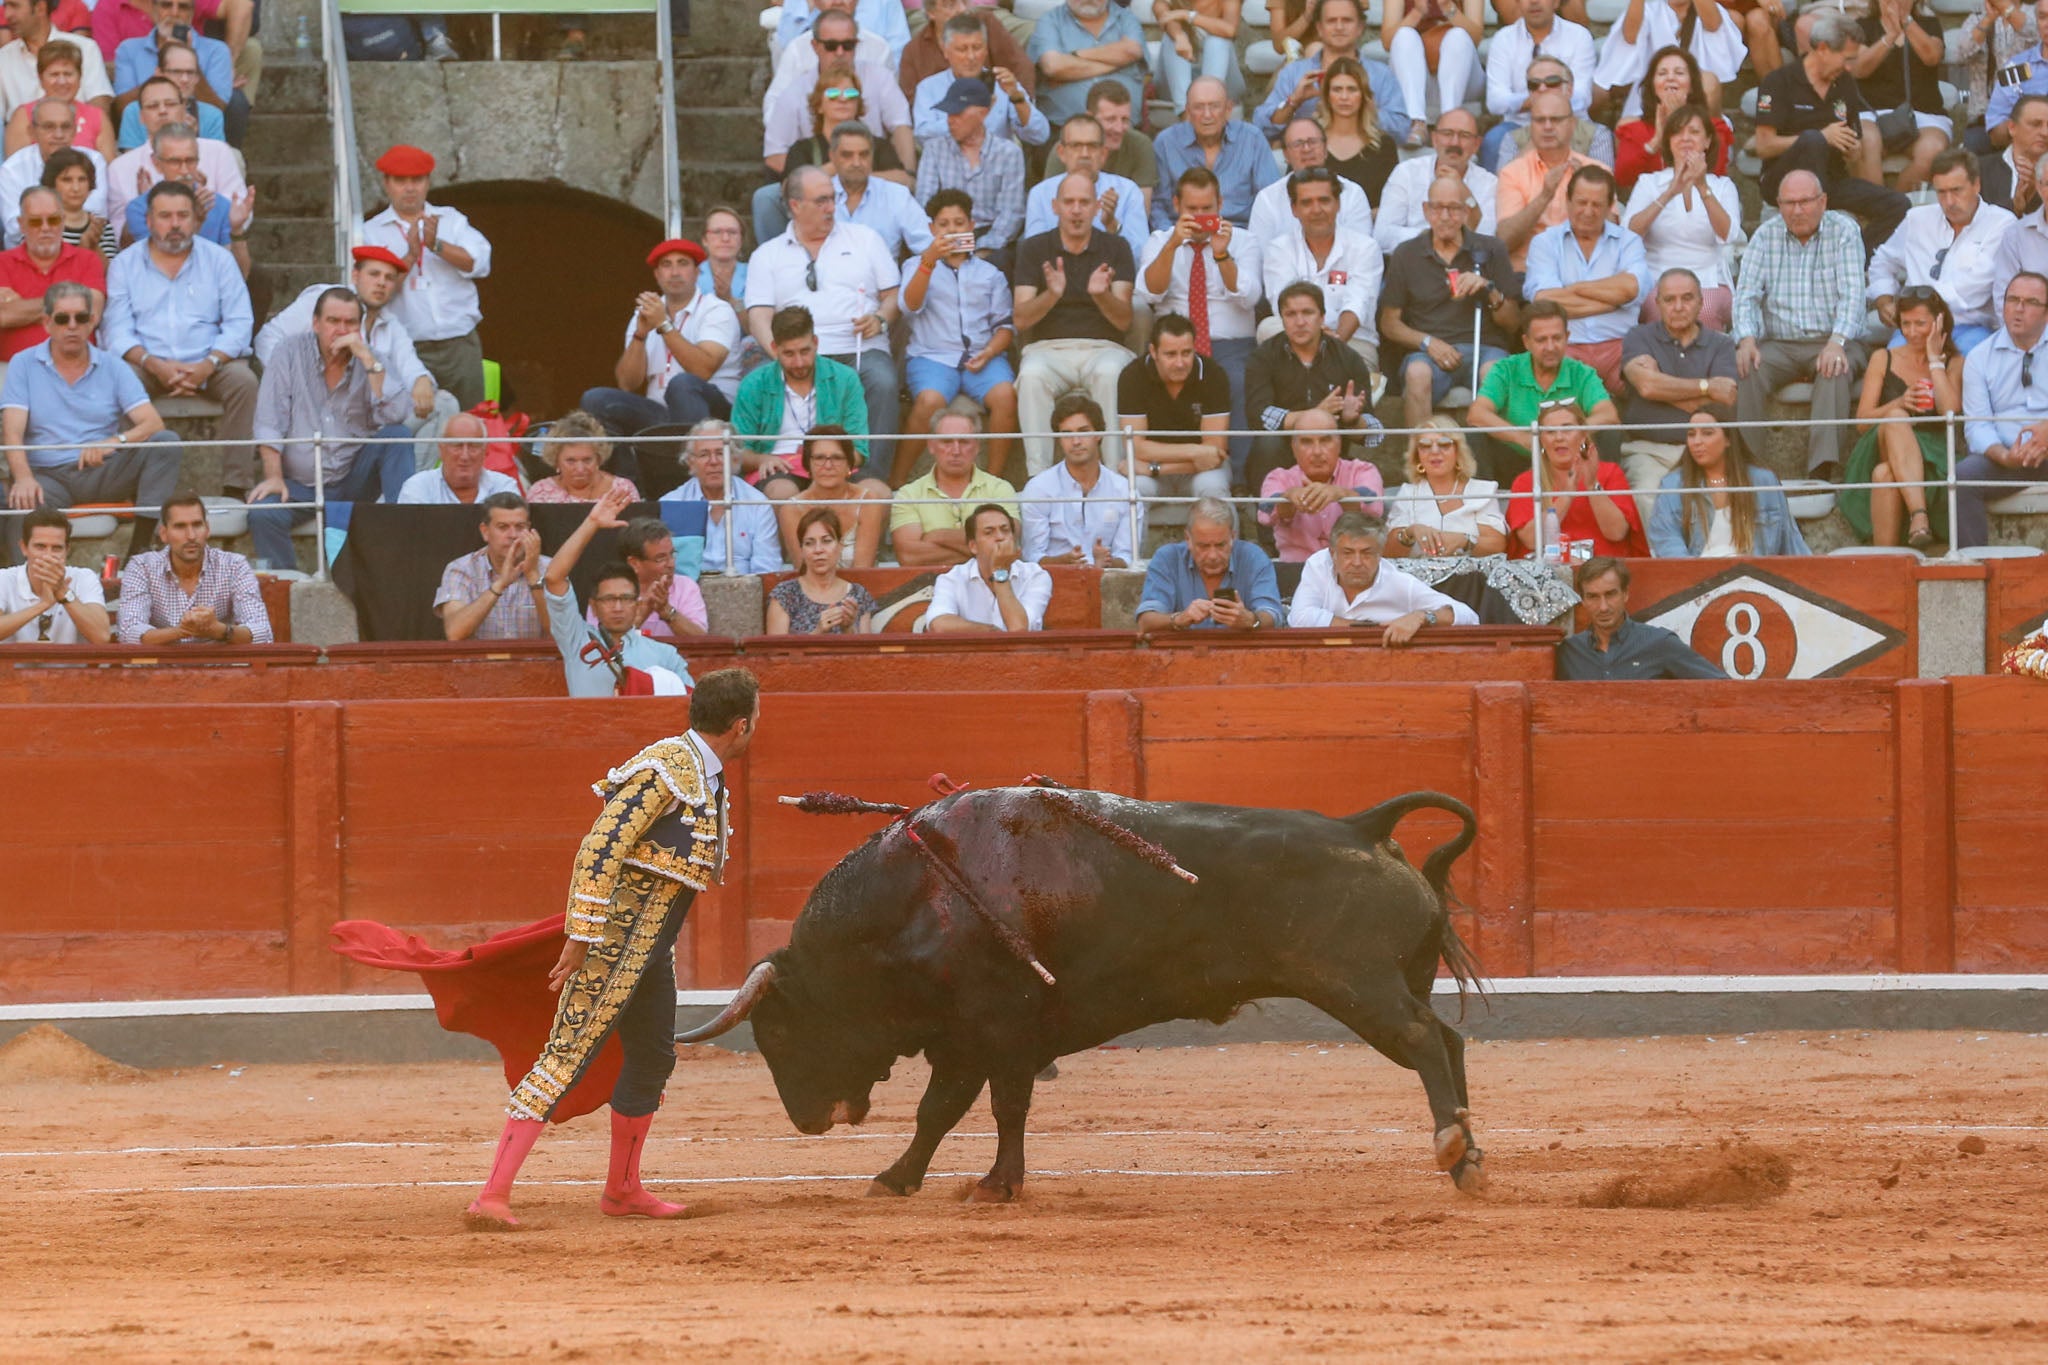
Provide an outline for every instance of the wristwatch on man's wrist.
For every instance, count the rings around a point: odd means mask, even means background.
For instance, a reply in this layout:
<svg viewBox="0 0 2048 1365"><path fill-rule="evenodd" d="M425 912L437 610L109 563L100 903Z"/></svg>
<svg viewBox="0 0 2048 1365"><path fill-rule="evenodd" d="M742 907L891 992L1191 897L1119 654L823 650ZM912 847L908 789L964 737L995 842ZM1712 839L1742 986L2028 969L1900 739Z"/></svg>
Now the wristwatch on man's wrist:
<svg viewBox="0 0 2048 1365"><path fill-rule="evenodd" d="M1007 584L1011 578L1011 571L1007 568L998 568L993 570L990 576L990 581L995 584Z"/></svg>

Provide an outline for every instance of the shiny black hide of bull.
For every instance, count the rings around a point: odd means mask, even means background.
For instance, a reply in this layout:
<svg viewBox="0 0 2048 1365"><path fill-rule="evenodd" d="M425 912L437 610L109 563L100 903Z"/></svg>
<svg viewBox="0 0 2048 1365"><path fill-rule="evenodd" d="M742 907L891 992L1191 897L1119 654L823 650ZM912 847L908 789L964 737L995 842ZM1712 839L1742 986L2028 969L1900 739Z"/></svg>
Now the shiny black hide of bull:
<svg viewBox="0 0 2048 1365"><path fill-rule="evenodd" d="M1445 879L1476 828L1468 807L1439 793L1416 793L1342 819L1301 811L1139 801L1097 792L997 788L948 796L872 837L820 879L784 947L756 968L732 1018L747 1017L793 1124L812 1135L866 1116L872 1088L899 1058L924 1053L932 1072L909 1149L874 1181L873 1194L917 1191L938 1145L987 1085L998 1130L998 1157L973 1197L1000 1201L1015 1197L1024 1177L1023 1137L1035 1076L1053 1060L1148 1025L1176 1019L1224 1020L1252 999L1293 996L1326 1011L1390 1059L1420 1074L1431 1109L1439 1164L1466 1191L1484 1183L1469 1121L1462 1038L1429 1005L1440 960L1464 987L1476 972L1445 911ZM1464 829L1415 869L1390 837L1401 817L1419 808L1445 809L1463 819ZM1075 802L1161 846L1200 880L1192 886L1077 820L1064 802ZM975 899L1020 935L1057 981L1044 983L911 837L910 828L961 872Z"/></svg>

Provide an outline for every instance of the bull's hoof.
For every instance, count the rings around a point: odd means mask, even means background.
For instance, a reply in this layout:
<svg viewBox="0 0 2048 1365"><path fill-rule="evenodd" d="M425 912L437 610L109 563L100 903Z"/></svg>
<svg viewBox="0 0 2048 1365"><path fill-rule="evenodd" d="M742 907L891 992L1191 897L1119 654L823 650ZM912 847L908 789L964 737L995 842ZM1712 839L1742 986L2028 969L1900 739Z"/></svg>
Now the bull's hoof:
<svg viewBox="0 0 2048 1365"><path fill-rule="evenodd" d="M984 1179L971 1187L967 1199L968 1203L999 1204L1013 1202L1017 1194L1011 1187Z"/></svg>
<svg viewBox="0 0 2048 1365"><path fill-rule="evenodd" d="M1451 1171L1464 1159L1471 1146L1471 1139L1464 1125L1459 1123L1439 1130L1435 1135L1435 1159L1440 1170Z"/></svg>
<svg viewBox="0 0 2048 1365"><path fill-rule="evenodd" d="M1473 1149L1467 1159L1463 1160L1451 1169L1450 1174L1456 1188L1464 1195L1477 1196L1484 1194L1489 1189L1489 1180L1481 1165L1477 1150Z"/></svg>
<svg viewBox="0 0 2048 1365"><path fill-rule="evenodd" d="M872 1180L866 1192L867 1197L875 1198L888 1197L908 1197L918 1186L899 1187L879 1176Z"/></svg>

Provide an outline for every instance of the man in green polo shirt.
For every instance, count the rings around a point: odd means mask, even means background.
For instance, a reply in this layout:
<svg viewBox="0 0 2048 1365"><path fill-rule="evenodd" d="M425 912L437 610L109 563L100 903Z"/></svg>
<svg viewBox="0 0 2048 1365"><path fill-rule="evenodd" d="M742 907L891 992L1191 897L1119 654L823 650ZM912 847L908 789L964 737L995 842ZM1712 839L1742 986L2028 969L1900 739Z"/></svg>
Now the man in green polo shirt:
<svg viewBox="0 0 2048 1365"><path fill-rule="evenodd" d="M1596 433L1596 442L1606 459L1619 459L1619 414L1596 370L1567 354L1570 318L1561 305L1544 299L1527 305L1522 311L1521 334L1525 350L1496 362L1485 374L1469 412L1469 426L1490 429L1477 443L1482 476L1494 478L1504 486L1528 466L1531 448L1530 429L1544 408L1555 402L1571 401L1588 414L1589 425L1616 427L1616 431Z"/></svg>
<svg viewBox="0 0 2048 1365"><path fill-rule="evenodd" d="M928 449L933 461L931 471L896 491L888 530L899 565L949 568L976 558L965 526L970 512L982 504L997 503L1021 521L1015 487L1002 478L976 466L982 423L971 415L945 409L934 419Z"/></svg>

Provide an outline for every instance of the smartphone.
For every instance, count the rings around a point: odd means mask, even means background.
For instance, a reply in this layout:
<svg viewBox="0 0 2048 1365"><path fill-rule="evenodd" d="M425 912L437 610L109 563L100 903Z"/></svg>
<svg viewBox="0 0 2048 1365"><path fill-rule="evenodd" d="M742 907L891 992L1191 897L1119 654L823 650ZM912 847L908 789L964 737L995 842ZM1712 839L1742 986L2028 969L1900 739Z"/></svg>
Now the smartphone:
<svg viewBox="0 0 2048 1365"><path fill-rule="evenodd" d="M1220 215L1215 214L1193 215L1193 220L1198 229L1204 233L1212 236L1219 231L1222 219Z"/></svg>
<svg viewBox="0 0 2048 1365"><path fill-rule="evenodd" d="M996 84L993 68L985 65L978 73L978 79L987 84L993 90Z"/></svg>
<svg viewBox="0 0 2048 1365"><path fill-rule="evenodd" d="M1235 589L1229 588L1219 588L1213 595L1213 600L1234 603L1238 602L1238 595Z"/></svg>
<svg viewBox="0 0 2048 1365"><path fill-rule="evenodd" d="M173 38L180 42L190 44L192 31L190 26L181 24L173 26L172 33Z"/></svg>
<svg viewBox="0 0 2048 1365"><path fill-rule="evenodd" d="M972 252L975 248L976 240L974 232L950 234L947 240L949 249Z"/></svg>

